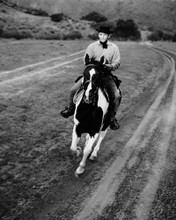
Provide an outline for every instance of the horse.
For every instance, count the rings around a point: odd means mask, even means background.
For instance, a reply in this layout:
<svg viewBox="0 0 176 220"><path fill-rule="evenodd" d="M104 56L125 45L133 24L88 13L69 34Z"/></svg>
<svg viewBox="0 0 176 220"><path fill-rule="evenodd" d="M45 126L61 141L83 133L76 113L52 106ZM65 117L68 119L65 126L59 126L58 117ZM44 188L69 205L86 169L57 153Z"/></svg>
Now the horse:
<svg viewBox="0 0 176 220"><path fill-rule="evenodd" d="M72 140L70 149L78 156L81 154L81 148L77 146L82 134L85 133L87 134L86 137L85 145L81 162L79 163L79 167L76 169L75 174L77 176L81 175L84 171L86 163L88 156L91 161L97 158L97 154L100 148L101 143L105 136L107 132L108 128L110 124L110 118L108 117L108 113L109 101L108 96L104 89L103 89L101 80L104 72L103 69L104 57L102 57L100 61L96 62L90 61L88 56L86 56L85 61L86 65L85 69L83 73L82 84L82 89L79 90L78 94L75 94L76 98L75 105L74 120L74 124L72 134ZM96 141L96 144L94 148L93 147Z"/></svg>

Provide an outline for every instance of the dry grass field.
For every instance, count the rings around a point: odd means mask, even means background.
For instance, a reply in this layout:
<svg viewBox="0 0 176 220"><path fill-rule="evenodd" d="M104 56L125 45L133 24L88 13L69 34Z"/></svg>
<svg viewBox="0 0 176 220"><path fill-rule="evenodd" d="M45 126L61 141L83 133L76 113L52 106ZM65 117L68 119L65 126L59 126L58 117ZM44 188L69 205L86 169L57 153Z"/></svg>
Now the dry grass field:
<svg viewBox="0 0 176 220"><path fill-rule="evenodd" d="M108 150L104 150L104 144L100 153L100 158L96 164L88 166L88 170L89 178L83 178L78 185L80 189L70 194L70 200L67 199L69 188L73 184L77 184L79 180L75 180L73 175L75 167L79 160L74 158L70 153L71 134L73 125L72 118L66 120L61 117L59 113L66 104L69 90L77 76L81 74L84 67L82 59L86 47L91 41L53 41L31 40L6 40L0 39L0 46L0 145L0 219L5 220L19 219L23 220L42 219L39 215L35 216L36 210L41 210L45 208L47 201L55 201L57 196L57 204L61 206L61 211L57 215L64 217L58 219L69 219L67 215L67 209L69 206L71 216L79 208L77 204L84 199L77 195L79 190L83 196L87 196L91 189L101 177L103 173L115 156L117 152L122 148L121 144L122 140L118 136L118 132L110 131L105 139L105 142L114 140L119 149L111 146ZM128 42L116 42L119 47L121 54L121 65L116 74L122 81L121 88L123 96L122 102L117 117L121 125L126 116L132 111L142 97L143 94L148 92L155 81L161 74L163 66L162 58L157 54L140 43ZM164 75L160 81L164 80L168 76ZM127 131L129 137L133 131Z"/></svg>
<svg viewBox="0 0 176 220"><path fill-rule="evenodd" d="M66 39L76 39L85 38L91 34L95 32L90 26L90 22L81 20L74 19L69 16L59 22L53 22L49 16L37 16L27 13L23 12L22 10L18 10L11 6L6 5L0 2L0 37L6 38L25 39L32 39L30 38L39 39L55 40Z"/></svg>

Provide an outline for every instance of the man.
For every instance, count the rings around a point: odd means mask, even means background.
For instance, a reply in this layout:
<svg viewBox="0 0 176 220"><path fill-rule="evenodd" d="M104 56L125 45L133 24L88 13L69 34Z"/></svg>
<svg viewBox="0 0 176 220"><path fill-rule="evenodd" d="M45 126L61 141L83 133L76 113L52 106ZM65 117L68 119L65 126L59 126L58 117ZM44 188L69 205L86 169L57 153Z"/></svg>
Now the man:
<svg viewBox="0 0 176 220"><path fill-rule="evenodd" d="M110 113L110 122L111 120L110 127L111 129L115 130L119 128L119 125L115 117L115 115L120 104L121 96L120 90L117 87L112 74L111 75L111 71L113 71L117 70L120 64L120 53L118 47L113 43L109 41L110 35L111 37L112 32L109 26L101 26L97 29L98 33L98 41L92 43L87 47L84 58L85 58L86 54L88 54L89 58L93 58L95 60L100 61L101 57L104 56L105 60L104 64L105 68L105 75L102 80L103 80L104 86L108 93L110 100L110 105L109 109ZM66 118L74 114L74 110L75 106L73 102L73 98L75 93L80 86L81 86L82 81L81 79L70 89L69 105L67 108L62 111L61 110L61 115Z"/></svg>

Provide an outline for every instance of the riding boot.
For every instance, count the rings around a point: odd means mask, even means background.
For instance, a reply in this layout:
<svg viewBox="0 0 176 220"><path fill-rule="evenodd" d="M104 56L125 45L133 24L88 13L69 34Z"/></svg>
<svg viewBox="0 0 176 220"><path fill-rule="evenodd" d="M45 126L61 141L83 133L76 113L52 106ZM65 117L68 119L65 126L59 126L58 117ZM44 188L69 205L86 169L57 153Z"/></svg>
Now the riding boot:
<svg viewBox="0 0 176 220"><path fill-rule="evenodd" d="M75 105L73 102L72 105L70 105L60 112L61 116L64 116L62 117L67 118L73 115L75 110Z"/></svg>
<svg viewBox="0 0 176 220"><path fill-rule="evenodd" d="M65 118L67 118L73 115L75 110L75 105L73 101L73 96L75 95L71 93L69 99L69 103L67 107L63 110L60 112L61 116Z"/></svg>
<svg viewBox="0 0 176 220"><path fill-rule="evenodd" d="M60 112L61 116L64 116L62 117L67 118L73 115L75 110L75 105L73 101L74 96L77 90L81 87L82 83L82 78L80 78L73 86L70 90L69 99L68 107L67 107L63 110Z"/></svg>
<svg viewBox="0 0 176 220"><path fill-rule="evenodd" d="M115 119L116 112L118 107L117 107L116 103L111 103L109 108L110 122L110 129L115 130L119 129L120 125L118 123L116 117Z"/></svg>
<svg viewBox="0 0 176 220"><path fill-rule="evenodd" d="M119 123L118 123L116 118L115 117L115 113L111 114L114 116L111 116L110 121L110 129L115 130L119 129L120 126Z"/></svg>

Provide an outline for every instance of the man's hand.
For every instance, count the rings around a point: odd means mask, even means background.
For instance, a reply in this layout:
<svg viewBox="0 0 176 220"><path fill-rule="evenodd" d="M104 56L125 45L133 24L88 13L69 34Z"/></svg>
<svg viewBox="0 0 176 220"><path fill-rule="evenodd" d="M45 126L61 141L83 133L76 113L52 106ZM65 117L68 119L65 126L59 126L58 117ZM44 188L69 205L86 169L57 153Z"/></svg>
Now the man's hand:
<svg viewBox="0 0 176 220"><path fill-rule="evenodd" d="M113 68L111 64L105 64L104 67L105 70L111 71Z"/></svg>

